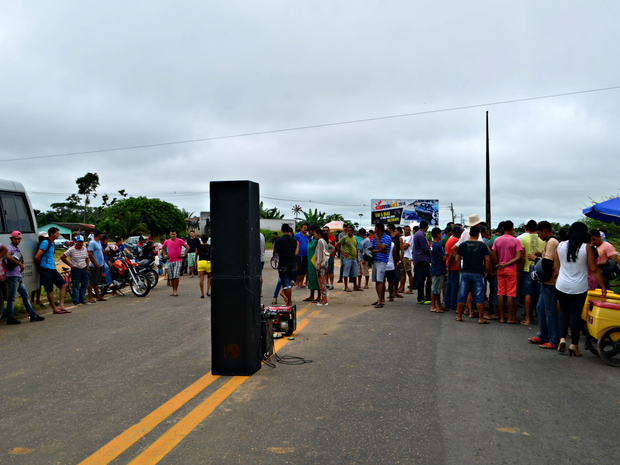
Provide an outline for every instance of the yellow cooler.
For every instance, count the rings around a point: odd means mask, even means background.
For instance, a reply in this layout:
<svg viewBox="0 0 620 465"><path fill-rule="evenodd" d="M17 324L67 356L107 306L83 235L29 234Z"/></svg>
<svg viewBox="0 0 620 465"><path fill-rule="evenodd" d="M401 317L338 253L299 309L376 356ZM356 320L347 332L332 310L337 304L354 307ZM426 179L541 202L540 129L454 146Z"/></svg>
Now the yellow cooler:
<svg viewBox="0 0 620 465"><path fill-rule="evenodd" d="M602 289L595 289L597 290L588 291L585 303L583 308L581 317L586 322L588 317L588 312L590 308L590 300L597 300L606 301L614 303L620 304L620 295L612 292L608 290L605 298L601 298Z"/></svg>
<svg viewBox="0 0 620 465"><path fill-rule="evenodd" d="M591 307L588 311L586 322L587 322L589 334L597 339L598 339L605 330L611 327L620 326L620 300L616 303L600 300L594 300L590 301Z"/></svg>

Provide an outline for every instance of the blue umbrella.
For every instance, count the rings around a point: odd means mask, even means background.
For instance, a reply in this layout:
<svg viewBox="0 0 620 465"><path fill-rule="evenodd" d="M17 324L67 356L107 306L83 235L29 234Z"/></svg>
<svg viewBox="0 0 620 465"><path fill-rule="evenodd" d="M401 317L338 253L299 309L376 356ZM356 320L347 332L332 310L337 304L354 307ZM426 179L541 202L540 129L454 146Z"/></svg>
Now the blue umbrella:
<svg viewBox="0 0 620 465"><path fill-rule="evenodd" d="M620 225L620 196L594 205L583 210L583 214L586 216L603 222L610 223L614 222L615 224Z"/></svg>

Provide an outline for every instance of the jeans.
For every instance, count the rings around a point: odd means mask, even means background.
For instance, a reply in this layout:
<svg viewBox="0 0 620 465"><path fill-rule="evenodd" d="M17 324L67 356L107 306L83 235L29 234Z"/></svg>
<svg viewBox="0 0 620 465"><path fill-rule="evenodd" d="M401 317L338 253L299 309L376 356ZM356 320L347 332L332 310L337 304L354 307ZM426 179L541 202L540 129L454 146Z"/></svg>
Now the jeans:
<svg viewBox="0 0 620 465"><path fill-rule="evenodd" d="M8 292L7 301L7 318L14 318L14 303L18 293L22 298L25 307L29 315L33 318L37 316L30 303L27 290L23 283L23 279L20 277L6 277L6 283ZM0 316L1 314L1 308L0 310Z"/></svg>
<svg viewBox="0 0 620 465"><path fill-rule="evenodd" d="M477 304L484 304L484 284L485 284L483 275L472 273L462 273L458 299L458 303L466 303L469 293L473 291L474 297L474 302Z"/></svg>
<svg viewBox="0 0 620 465"><path fill-rule="evenodd" d="M426 260L414 265L415 270L417 278L418 301L429 301L431 297L431 286L430 263Z"/></svg>
<svg viewBox="0 0 620 465"><path fill-rule="evenodd" d="M449 309L456 310L457 306L458 293L460 285L460 274L458 270L451 270L448 275L447 280L445 292L445 307Z"/></svg>
<svg viewBox="0 0 620 465"><path fill-rule="evenodd" d="M581 313L587 296L587 292L579 294L566 294L558 290L557 293L560 304L560 314L559 323L560 337L564 337L567 333L570 319L571 337L573 345L578 346L579 341L580 329L582 328L583 322L581 318Z"/></svg>
<svg viewBox="0 0 620 465"><path fill-rule="evenodd" d="M542 284L542 287L537 307L540 330L538 337L543 343L548 342L558 348L559 340L559 332L558 317L556 305L555 290L555 286L551 285Z"/></svg>
<svg viewBox="0 0 620 465"><path fill-rule="evenodd" d="M112 281L110 269L107 263L108 262L104 263L104 274L106 281L107 285L109 286L113 284L113 279Z"/></svg>
<svg viewBox="0 0 620 465"><path fill-rule="evenodd" d="M276 287L274 292L273 299L277 299L279 293L281 289L282 283L280 277L278 277L278 279Z"/></svg>
<svg viewBox="0 0 620 465"><path fill-rule="evenodd" d="M83 303L85 302L85 295L88 287L89 277L87 268L79 269L75 268L71 270L72 292L71 296L74 304Z"/></svg>

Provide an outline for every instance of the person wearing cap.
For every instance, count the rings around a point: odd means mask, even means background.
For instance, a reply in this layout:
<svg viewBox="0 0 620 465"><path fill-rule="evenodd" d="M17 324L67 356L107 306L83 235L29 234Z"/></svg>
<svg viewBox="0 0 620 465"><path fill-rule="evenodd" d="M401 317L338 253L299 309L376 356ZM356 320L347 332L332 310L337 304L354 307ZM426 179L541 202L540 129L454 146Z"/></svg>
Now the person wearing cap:
<svg viewBox="0 0 620 465"><path fill-rule="evenodd" d="M46 293L54 314L63 314L72 313L64 307L64 302L68 284L56 269L54 255L55 249L54 242L60 235L59 229L55 227L51 227L48 231L48 237L40 242L38 251L35 256L35 262L39 267L41 281ZM54 284L59 288L59 304L56 306L53 291Z"/></svg>
<svg viewBox="0 0 620 465"><path fill-rule="evenodd" d="M60 259L71 268L72 294L72 300L75 305L82 304L87 304L85 297L88 285L89 278L88 271L89 258L87 249L84 246L84 236L78 235L75 239L75 245L71 247L61 255Z"/></svg>
<svg viewBox="0 0 620 465"><path fill-rule="evenodd" d="M45 318L40 316L35 313L29 301L27 290L23 282L22 275L24 268L23 259L19 245L22 239L20 231L13 231L10 236L11 243L6 248L5 264L6 272L5 278L8 292L7 301L7 324L12 325L22 323L14 317L14 303L18 293L22 298L23 303L30 317L30 322L44 321Z"/></svg>

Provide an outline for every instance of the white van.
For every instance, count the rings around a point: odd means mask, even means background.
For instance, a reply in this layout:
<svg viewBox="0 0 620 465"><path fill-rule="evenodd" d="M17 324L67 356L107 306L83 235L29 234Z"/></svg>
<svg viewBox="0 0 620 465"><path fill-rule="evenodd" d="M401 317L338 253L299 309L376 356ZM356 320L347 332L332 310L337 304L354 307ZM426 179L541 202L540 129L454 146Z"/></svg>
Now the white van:
<svg viewBox="0 0 620 465"><path fill-rule="evenodd" d="M10 243L10 233L18 229L22 234L22 240L19 246L23 254L25 270L22 274L25 286L29 292L37 289L39 285L39 278L34 259L39 243L38 239L36 218L24 186L18 182L0 179L0 244L6 246ZM7 294L5 282L0 282L0 311L4 314L4 305Z"/></svg>

